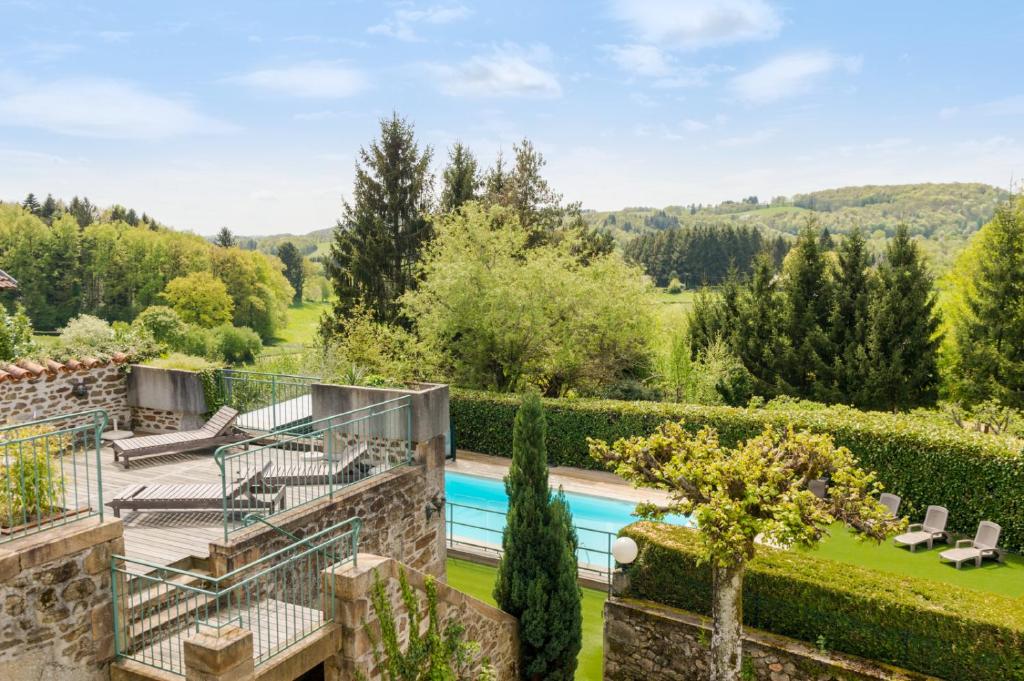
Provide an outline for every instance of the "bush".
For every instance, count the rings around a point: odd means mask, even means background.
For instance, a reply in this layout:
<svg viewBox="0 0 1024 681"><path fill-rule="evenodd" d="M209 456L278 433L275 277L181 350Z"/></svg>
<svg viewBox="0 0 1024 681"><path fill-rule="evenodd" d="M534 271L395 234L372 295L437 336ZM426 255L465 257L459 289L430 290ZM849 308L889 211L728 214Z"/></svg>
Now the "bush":
<svg viewBox="0 0 1024 681"><path fill-rule="evenodd" d="M253 362L261 353L263 346L260 336L254 331L247 327L235 327L228 324L217 327L212 331L213 345L217 356L221 357L230 364L243 364Z"/></svg>
<svg viewBox="0 0 1024 681"><path fill-rule="evenodd" d="M684 287L680 280L676 277L673 277L666 288L666 292L669 294L676 295L681 294L684 289Z"/></svg>
<svg viewBox="0 0 1024 681"><path fill-rule="evenodd" d="M44 426L11 428L0 433L0 445L10 441L10 446L4 446L5 459L10 459L0 470L0 526L11 527L41 519L52 513L63 510L65 488L61 467L53 457L62 455L70 444L67 436L54 435L31 440L26 443L14 444L18 440L44 435L54 429Z"/></svg>
<svg viewBox="0 0 1024 681"><path fill-rule="evenodd" d="M824 641L828 649L861 656L943 678L982 681L1024 679L1024 611L1017 600L917 578L899 576L819 558L807 553L764 549L746 566L743 589L743 624L810 642ZM709 565L699 563L697 533L689 528L644 522L627 527L621 532L637 541L641 552L629 570L630 584L627 596L645 599L705 615L711 614L711 581Z"/></svg>
<svg viewBox="0 0 1024 681"><path fill-rule="evenodd" d="M10 361L33 354L38 349L33 339L33 331L32 326L24 307L18 303L13 314L7 312L0 308L0 360Z"/></svg>
<svg viewBox="0 0 1024 681"><path fill-rule="evenodd" d="M683 420L693 432L705 425L715 427L727 447L759 434L767 423L834 435L836 445L848 447L858 458L862 467L876 471L887 489L902 496L906 513L917 519L929 504L941 504L950 510L950 530L973 535L979 521L989 519L1003 526L1003 546L1015 551L1024 550L1024 507L1019 502L1024 483L1024 452L1008 445L1005 440L925 421L912 416L877 412L862 412L845 406L816 409L753 409L718 406L583 399L546 399L544 403L548 424L547 447L551 464L590 468L599 466L588 456L587 436L611 442L623 437L649 434L665 420ZM460 448L505 457L510 455L509 439L517 403L517 397L457 389L452 391L451 413Z"/></svg>
<svg viewBox="0 0 1024 681"><path fill-rule="evenodd" d="M175 345L187 326L178 313L172 307L156 305L148 307L137 316L134 323L146 329L156 341L171 346Z"/></svg>
<svg viewBox="0 0 1024 681"><path fill-rule="evenodd" d="M219 368L219 365L203 357L188 355L180 353L171 353L165 357L149 360L144 365L157 368L181 370L198 372L214 370Z"/></svg>
<svg viewBox="0 0 1024 681"><path fill-rule="evenodd" d="M116 352L123 352L137 362L159 355L160 346L153 338L149 331L140 325L130 325L123 322L116 322L112 325L96 317L89 315L81 315L69 321L62 331L53 349L54 358L62 360L69 358L94 357L106 361Z"/></svg>

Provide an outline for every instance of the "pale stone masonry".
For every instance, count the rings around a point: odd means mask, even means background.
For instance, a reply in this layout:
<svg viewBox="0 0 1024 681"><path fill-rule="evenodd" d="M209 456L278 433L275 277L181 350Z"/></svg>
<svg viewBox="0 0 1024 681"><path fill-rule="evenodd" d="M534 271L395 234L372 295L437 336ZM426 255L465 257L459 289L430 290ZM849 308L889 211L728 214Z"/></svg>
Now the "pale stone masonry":
<svg viewBox="0 0 1024 681"><path fill-rule="evenodd" d="M0 678L5 681L52 680L99 681L109 678L108 669L114 654L110 568L110 555L124 551L121 521L90 519L49 530L0 545Z"/></svg>
<svg viewBox="0 0 1024 681"><path fill-rule="evenodd" d="M709 669L710 622L707 618L652 602L610 596L605 606L604 647L604 680L609 681L648 681L655 679L670 681L706 681L710 678ZM853 656L824 652L803 642L747 628L744 634L744 679L765 681L939 681L933 678Z"/></svg>
<svg viewBox="0 0 1024 681"><path fill-rule="evenodd" d="M0 403L3 407L2 417L5 423L23 422L96 409L106 410L111 420L111 428L116 418L121 428L126 428L132 419L128 403L128 389L124 365L116 362L94 365L90 368L75 361L73 370L66 365L55 365L63 368L38 373L27 371L16 380L6 370L7 379L0 381ZM83 398L75 394L75 388L78 383L83 383L86 394Z"/></svg>

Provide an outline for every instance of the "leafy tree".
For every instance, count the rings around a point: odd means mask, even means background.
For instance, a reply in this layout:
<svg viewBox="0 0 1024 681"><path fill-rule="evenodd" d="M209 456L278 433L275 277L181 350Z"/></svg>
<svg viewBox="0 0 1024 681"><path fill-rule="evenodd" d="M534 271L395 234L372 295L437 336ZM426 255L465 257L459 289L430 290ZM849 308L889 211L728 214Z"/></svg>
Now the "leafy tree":
<svg viewBox="0 0 1024 681"><path fill-rule="evenodd" d="M877 289L871 302L870 321L867 344L869 406L892 410L934 405L937 399L938 374L937 359L940 340L938 334L939 320L935 312L936 299L933 290L933 282L920 255L905 226L901 226L888 246L884 260L879 268Z"/></svg>
<svg viewBox="0 0 1024 681"><path fill-rule="evenodd" d="M47 306L37 314L37 323L44 328L55 328L64 324L78 312L81 301L82 286L80 262L81 256L81 236L79 226L67 213L53 221L45 247L46 287Z"/></svg>
<svg viewBox="0 0 1024 681"><path fill-rule="evenodd" d="M442 632L438 607L437 585L433 576L428 576L425 583L427 627L423 627L423 614L418 597L408 582L404 569L399 567L399 597L409 620L404 628L395 614L390 592L375 571L370 594L370 601L378 618L380 631L379 639L368 631L373 647L374 664L388 681L491 681L494 673L487 660L476 663L479 652L479 643L464 641L465 627L455 622L449 623ZM403 651L402 645L403 631L408 635ZM365 675L357 673L357 678L365 680Z"/></svg>
<svg viewBox="0 0 1024 681"><path fill-rule="evenodd" d="M0 308L0 360L8 362L34 354L38 349L33 339L33 331L31 322L22 305L18 304L12 314Z"/></svg>
<svg viewBox="0 0 1024 681"><path fill-rule="evenodd" d="M440 212L450 212L457 209L468 201L476 200L482 183L479 174L477 160L469 149L460 142L456 142L449 152L449 162L443 173L444 186L442 192L440 203Z"/></svg>
<svg viewBox="0 0 1024 681"><path fill-rule="evenodd" d="M230 229L223 225L214 238L213 243L218 246L224 248L231 248L237 245L236 239Z"/></svg>
<svg viewBox="0 0 1024 681"><path fill-rule="evenodd" d="M48 223L52 220L52 219L61 209L58 203L51 194L48 194L38 212L39 217Z"/></svg>
<svg viewBox="0 0 1024 681"><path fill-rule="evenodd" d="M402 321L398 299L415 285L415 267L421 248L430 238L431 230L426 215L430 208L433 178L429 170L432 152L429 147L421 150L415 139L413 126L396 114L380 122L380 138L360 150L352 203L345 201L342 219L337 223L326 269L338 298L332 316L322 324L322 333L330 335L357 303L364 302L379 321L388 322Z"/></svg>
<svg viewBox="0 0 1024 681"><path fill-rule="evenodd" d="M143 326L153 337L156 342L174 345L181 336L185 330L185 322L173 308L166 306L156 305L145 308L132 323Z"/></svg>
<svg viewBox="0 0 1024 681"><path fill-rule="evenodd" d="M567 242L528 248L527 235L511 210L496 206L487 208L472 202L434 222L437 235L422 257L420 287L403 298L404 309L426 346L440 358L449 375L460 385L511 392L533 386L552 396L571 390L595 394L620 381L646 377L650 372L651 307L649 301L650 288L638 270L625 264L617 254L599 256L583 267Z"/></svg>
<svg viewBox="0 0 1024 681"><path fill-rule="evenodd" d="M864 238L860 229L855 229L842 242L837 252L837 262L832 273L835 284L833 309L830 320L830 334L835 352L834 376L838 393L850 402L861 403L868 369L866 347L869 324L869 305L871 297L871 279L869 271L869 258Z"/></svg>
<svg viewBox="0 0 1024 681"><path fill-rule="evenodd" d="M22 207L24 208L34 215L39 215L41 207L37 199L33 193L29 193L22 203Z"/></svg>
<svg viewBox="0 0 1024 681"><path fill-rule="evenodd" d="M254 362L261 352L263 346L259 335L251 329L246 327L235 327L230 324L223 324L212 329L212 336L217 355L232 364L242 364Z"/></svg>
<svg viewBox="0 0 1024 681"><path fill-rule="evenodd" d="M948 315L952 322L952 386L954 395L970 404L977 404L993 398L1014 409L1024 409L1024 199L1018 198L999 209L992 221L973 237L969 248L958 260L952 282L960 296L954 300Z"/></svg>
<svg viewBox="0 0 1024 681"><path fill-rule="evenodd" d="M577 581L576 551L578 543L564 494L553 495L549 487L545 438L546 423L539 396L532 392L525 395L516 416L513 428L513 457L505 483L509 507L502 543L503 551L494 588L494 598L500 607L520 621L520 649L524 677L532 679L572 680L581 644L581 594Z"/></svg>
<svg viewBox="0 0 1024 681"><path fill-rule="evenodd" d="M672 498L666 506L640 505L637 512L655 520L669 513L691 514L697 525L702 556L712 567L711 678L717 681L740 681L742 675L742 592L745 566L757 551L759 538L771 544L813 546L827 533L830 525L839 519L864 535L880 541L901 526L874 497L882 489L872 473L863 472L848 449L835 447L831 436L790 431L779 433L768 426L762 434L734 447L723 446L714 428L706 427L691 435L681 423L666 422L650 436L617 441L611 446L602 441L589 440L591 455L637 486L667 490ZM806 488L809 480L828 476L831 482L828 498L820 499Z"/></svg>
<svg viewBox="0 0 1024 681"><path fill-rule="evenodd" d="M97 208L84 196L81 200L76 196L72 198L67 210L75 220L79 227L83 229L91 224L96 220L98 213Z"/></svg>
<svg viewBox="0 0 1024 681"><path fill-rule="evenodd" d="M287 308L294 297L294 291L282 271L283 267L278 260L268 258L259 252L242 250L238 248L217 248L212 254L212 269L224 283L233 302L233 325L248 327L256 331L265 342L269 342L287 321Z"/></svg>
<svg viewBox="0 0 1024 681"><path fill-rule="evenodd" d="M277 255L284 265L284 276L295 291L293 301L296 305L302 302L302 295L306 272L303 256L291 241L279 245Z"/></svg>
<svg viewBox="0 0 1024 681"><path fill-rule="evenodd" d="M231 321L234 304L226 286L222 280L206 272L197 272L174 279L168 283L162 296L186 323L193 323L205 328L211 328Z"/></svg>

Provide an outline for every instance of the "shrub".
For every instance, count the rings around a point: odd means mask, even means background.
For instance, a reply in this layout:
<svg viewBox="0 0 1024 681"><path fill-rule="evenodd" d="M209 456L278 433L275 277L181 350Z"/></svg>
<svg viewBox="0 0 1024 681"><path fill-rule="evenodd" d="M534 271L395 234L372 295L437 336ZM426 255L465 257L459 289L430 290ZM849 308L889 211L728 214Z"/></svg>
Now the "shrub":
<svg viewBox="0 0 1024 681"><path fill-rule="evenodd" d="M917 578L900 576L818 558L808 553L765 549L746 565L743 588L743 624L810 642L827 641L828 649L862 656L941 678L989 681L1024 678L1024 611L1017 600ZM627 596L645 599L706 615L711 611L711 578L709 566L699 561L697 532L683 527L643 522L626 527L622 533L633 538L641 548L637 561L629 568L630 584Z"/></svg>
<svg viewBox="0 0 1024 681"><path fill-rule="evenodd" d="M909 415L859 411L844 406L815 409L752 409L718 406L583 399L545 399L544 404L548 425L547 448L551 465L597 468L597 464L588 457L587 436L611 442L623 437L651 434L664 420L684 420L688 429L695 431L705 425L716 428L724 445L731 445L759 434L767 424L833 434L836 445L848 447L858 458L862 467L875 471L887 489L903 497L905 512L916 519L930 503L942 505L950 510L950 530L973 535L979 521L989 519L1003 526L1003 546L1016 551L1024 550L1024 507L1019 502L1024 483L1024 452L1004 440L922 420ZM451 412L460 447L487 454L509 456L509 442L517 401L516 397L458 389L452 391Z"/></svg>
<svg viewBox="0 0 1024 681"><path fill-rule="evenodd" d="M138 362L157 355L161 348L153 338L149 331L140 325L130 325L123 322L116 322L112 325L96 317L89 315L81 315L69 321L61 333L53 349L54 356L58 359L85 357L95 357L102 360L108 360L115 352L123 352Z"/></svg>
<svg viewBox="0 0 1024 681"><path fill-rule="evenodd" d="M263 346L260 336L254 331L247 327L235 327L228 324L224 324L212 330L213 343L217 356L221 357L227 362L233 364L251 363L258 357L262 350Z"/></svg>
<svg viewBox="0 0 1024 681"><path fill-rule="evenodd" d="M684 289L684 287L678 277L673 277L666 288L666 292L669 294L676 295L681 294Z"/></svg>
<svg viewBox="0 0 1024 681"><path fill-rule="evenodd" d="M171 280L164 289L163 297L184 321L208 328L231 322L234 308L234 303L224 282L219 278L207 272L194 272L185 276Z"/></svg>
<svg viewBox="0 0 1024 681"><path fill-rule="evenodd" d="M54 456L60 456L70 443L66 436L55 435L30 440L26 443L12 444L15 441L52 432L52 428L38 426L9 429L0 434L0 447L4 448L3 459L10 459L4 466L0 466L0 525L10 527L44 518L51 513L63 509L64 493L64 483L60 466L55 463ZM13 442L9 447L5 442Z"/></svg>
<svg viewBox="0 0 1024 681"><path fill-rule="evenodd" d="M33 332L31 321L28 317L23 306L18 304L13 314L6 312L0 307L0 360L11 361L34 353L37 349L32 336Z"/></svg>
<svg viewBox="0 0 1024 681"><path fill-rule="evenodd" d="M134 323L139 325L148 330L156 341L170 346L174 346L184 331L186 326L179 314L172 307L157 305L148 307L137 316Z"/></svg>
<svg viewBox="0 0 1024 681"><path fill-rule="evenodd" d="M173 369L199 372L217 369L219 365L203 357L193 356L180 353L172 353L164 357L150 360L145 363L148 366L166 369Z"/></svg>

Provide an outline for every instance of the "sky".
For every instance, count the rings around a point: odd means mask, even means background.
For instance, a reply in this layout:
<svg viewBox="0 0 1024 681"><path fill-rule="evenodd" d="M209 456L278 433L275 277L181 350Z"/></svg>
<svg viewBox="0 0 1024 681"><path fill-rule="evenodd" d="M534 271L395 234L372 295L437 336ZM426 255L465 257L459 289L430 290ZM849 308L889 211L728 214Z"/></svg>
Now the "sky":
<svg viewBox="0 0 1024 681"><path fill-rule="evenodd" d="M1008 187L1024 174L1024 94L1019 48L1024 38L1024 4L1013 1L976 3L945 1L776 2L769 0L654 0L442 2L189 2L52 2L45 0L0 0L0 200L20 200L26 193L87 196L102 207L117 203L148 213L167 225L208 235L225 225L238 234L302 233L333 225L351 188L357 151L377 135L380 119L396 112L413 123L420 143L433 149L437 172L456 139L470 146L485 166L526 136L547 158L546 176L565 199L593 209L709 203L755 195L763 198L854 184L977 181Z"/></svg>

